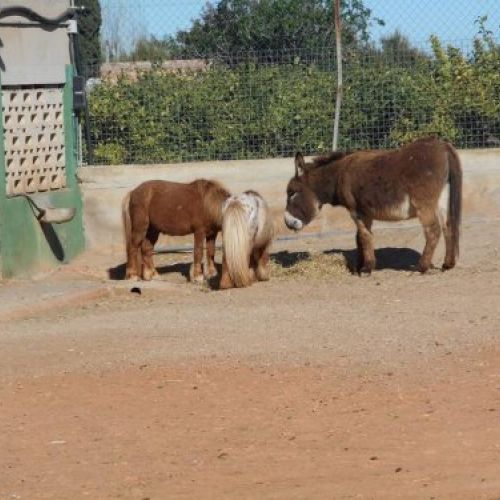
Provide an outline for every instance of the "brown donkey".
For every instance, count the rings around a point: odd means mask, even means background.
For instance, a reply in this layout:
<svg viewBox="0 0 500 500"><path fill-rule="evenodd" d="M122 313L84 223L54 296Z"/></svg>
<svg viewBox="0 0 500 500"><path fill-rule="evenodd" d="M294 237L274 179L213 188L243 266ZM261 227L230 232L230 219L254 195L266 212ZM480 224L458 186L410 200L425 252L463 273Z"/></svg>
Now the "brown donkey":
<svg viewBox="0 0 500 500"><path fill-rule="evenodd" d="M206 239L206 246L208 266L207 277L214 277L217 273L214 260L216 237L222 226L222 206L230 194L222 185L214 181L199 179L187 184L156 180L144 182L129 193L123 201L122 212L125 232L127 256L126 279L141 277L146 280L152 279L156 273L153 261L153 249L160 233L176 236L181 236L194 233L194 262L190 273L192 281L203 281L203 271L202 264L204 239Z"/></svg>
<svg viewBox="0 0 500 500"><path fill-rule="evenodd" d="M459 250L459 232L462 202L462 170L457 153L451 144L429 136L395 150L370 150L351 153L334 152L328 155L315 158L311 163L305 163L302 153L297 153L295 160L296 174L288 183L285 222L290 229L299 230L316 216L323 204L345 206L357 226L358 272L370 273L375 268L375 256L371 228L373 220L398 221L418 217L423 226L426 243L419 262L419 271L426 272L432 265L432 257L443 229L445 239L446 253L442 270L454 268ZM447 205L447 217L444 213ZM444 201L445 207L439 206Z"/></svg>

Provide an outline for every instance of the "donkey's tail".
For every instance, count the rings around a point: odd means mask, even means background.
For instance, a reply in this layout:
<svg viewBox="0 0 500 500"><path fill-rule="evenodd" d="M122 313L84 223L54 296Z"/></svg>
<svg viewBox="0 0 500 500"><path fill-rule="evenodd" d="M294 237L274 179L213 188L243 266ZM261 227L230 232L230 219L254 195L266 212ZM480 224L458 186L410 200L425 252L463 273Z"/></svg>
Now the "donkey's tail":
<svg viewBox="0 0 500 500"><path fill-rule="evenodd" d="M131 234L132 232L130 212L130 191L123 200L122 205L122 217L124 232L125 242L126 246L127 258L128 260L131 244Z"/></svg>
<svg viewBox="0 0 500 500"><path fill-rule="evenodd" d="M459 245L460 229L462 210L462 169L460 160L454 147L450 144L448 144L448 152L449 174L448 181L450 190L449 191L447 225L450 231L456 257L459 255Z"/></svg>
<svg viewBox="0 0 500 500"><path fill-rule="evenodd" d="M252 278L249 266L251 239L249 232L249 227L247 214L245 209L239 200L231 200L226 208L223 217L222 231L223 249L229 275L231 279L236 287L245 287L251 284Z"/></svg>

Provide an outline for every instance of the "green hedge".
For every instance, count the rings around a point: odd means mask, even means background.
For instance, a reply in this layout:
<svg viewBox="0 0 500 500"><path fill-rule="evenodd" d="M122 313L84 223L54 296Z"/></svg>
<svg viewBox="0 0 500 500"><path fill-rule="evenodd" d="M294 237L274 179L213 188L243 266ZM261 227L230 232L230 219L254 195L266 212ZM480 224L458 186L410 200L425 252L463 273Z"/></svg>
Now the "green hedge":
<svg viewBox="0 0 500 500"><path fill-rule="evenodd" d="M136 82L123 77L116 83L101 83L90 92L91 133L96 163L141 163L195 160L262 158L291 155L298 149L311 153L328 150L331 144L336 80L335 73L317 64L308 64L297 58L294 63L275 65L244 63L230 67L215 64L205 72L175 75L157 70L140 74ZM392 147L428 133L435 133L450 140L458 147L483 147L489 145L489 136L500 136L500 52L496 45L477 42L472 55L468 60L454 47L443 48L437 39L432 39L433 55L411 66L351 54L345 64L345 88L341 116L340 146L346 149Z"/></svg>

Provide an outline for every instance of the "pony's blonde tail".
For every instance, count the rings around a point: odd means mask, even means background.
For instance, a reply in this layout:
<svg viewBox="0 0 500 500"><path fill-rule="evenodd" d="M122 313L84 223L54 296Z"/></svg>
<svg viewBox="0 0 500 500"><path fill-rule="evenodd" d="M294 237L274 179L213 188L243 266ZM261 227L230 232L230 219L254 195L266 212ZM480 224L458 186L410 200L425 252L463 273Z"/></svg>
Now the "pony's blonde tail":
<svg viewBox="0 0 500 500"><path fill-rule="evenodd" d="M126 247L127 261L128 263L130 253L131 241L131 234L132 230L131 226L130 209L130 191L123 200L122 205L122 217L124 232L125 241Z"/></svg>
<svg viewBox="0 0 500 500"><path fill-rule="evenodd" d="M223 248L229 275L235 287L244 287L249 286L252 282L252 276L249 265L251 244L246 210L238 200L234 200L229 202L223 216L222 232Z"/></svg>

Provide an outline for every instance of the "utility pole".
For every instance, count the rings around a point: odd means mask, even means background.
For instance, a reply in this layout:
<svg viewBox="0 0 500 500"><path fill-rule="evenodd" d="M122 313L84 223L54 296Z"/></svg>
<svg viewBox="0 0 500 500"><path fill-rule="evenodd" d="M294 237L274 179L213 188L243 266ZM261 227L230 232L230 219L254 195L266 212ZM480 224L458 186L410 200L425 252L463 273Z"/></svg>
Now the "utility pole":
<svg viewBox="0 0 500 500"><path fill-rule="evenodd" d="M332 150L337 151L340 119L340 114L343 90L342 59L341 27L340 6L340 0L335 0L334 11L334 23L336 39L337 74L337 87L335 107L334 124Z"/></svg>

